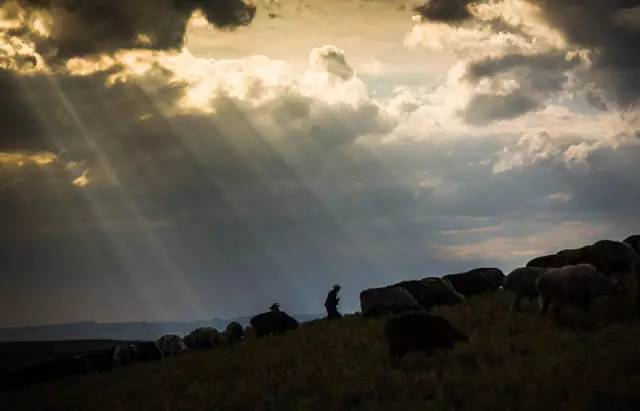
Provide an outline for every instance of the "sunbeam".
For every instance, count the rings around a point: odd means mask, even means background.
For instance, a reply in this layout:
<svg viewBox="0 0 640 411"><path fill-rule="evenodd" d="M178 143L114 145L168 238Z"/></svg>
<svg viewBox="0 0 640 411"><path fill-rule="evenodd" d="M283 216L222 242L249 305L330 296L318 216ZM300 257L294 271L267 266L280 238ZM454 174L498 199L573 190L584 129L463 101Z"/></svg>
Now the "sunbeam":
<svg viewBox="0 0 640 411"><path fill-rule="evenodd" d="M12 313L0 313L0 324L84 320L158 320L224 317L254 313L277 301L292 312L317 313L331 285L341 283L344 310L359 311L362 288L482 266L517 268L531 255L574 246L572 239L625 238L638 219L634 208L640 192L636 178L638 149L637 76L635 9L631 4L584 8L579 14L587 23L606 15L612 23L587 33L572 23L564 1L545 6L533 0L462 1L448 9L439 2L301 2L190 1L184 4L164 0L133 5L119 0L102 4L0 0L0 210L4 226L6 293L30 296L12 300ZM28 305L29 298L38 300L37 309ZM12 278L27 277L19 286Z"/></svg>
<svg viewBox="0 0 640 411"><path fill-rule="evenodd" d="M167 251L151 230L152 220L148 219L127 191L127 187L117 184L112 187L117 199L123 206L125 214L123 217L130 220L142 229L143 243L143 250L135 251L127 248L127 246L109 224L110 217L100 202L92 197L90 190L84 192L86 199L90 205L103 229L110 235L111 240L124 264L133 286L157 318L168 318L171 314L165 310L164 301L158 301L149 290L149 273L143 272L144 263L140 267L138 253L147 248L150 252L150 257L159 259L160 266L169 276L170 286L174 297L190 305L193 315L204 319L207 315L194 288L181 268L175 265ZM75 108L55 78L49 78L49 83L59 99L65 112L72 120L74 125L91 153L97 161L97 167L106 171L115 170L109 159L103 152L100 146L86 126ZM119 131L117 126L112 132Z"/></svg>

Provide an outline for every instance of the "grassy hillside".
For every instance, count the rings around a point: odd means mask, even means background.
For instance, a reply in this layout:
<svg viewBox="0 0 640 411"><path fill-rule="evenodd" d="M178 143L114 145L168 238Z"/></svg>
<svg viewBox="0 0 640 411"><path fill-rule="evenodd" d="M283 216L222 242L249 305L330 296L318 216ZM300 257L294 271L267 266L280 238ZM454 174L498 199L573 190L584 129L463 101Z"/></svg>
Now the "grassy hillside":
<svg viewBox="0 0 640 411"><path fill-rule="evenodd" d="M110 340L68 340L64 341L38 341L16 342L0 342L0 371L8 369L26 366L43 362L52 357L64 357L82 354L93 351L97 351L110 349L115 345L128 344L136 341Z"/></svg>
<svg viewBox="0 0 640 411"><path fill-rule="evenodd" d="M441 313L471 337L471 344L460 346L448 353L429 358L422 354L411 354L395 365L390 363L381 330L383 320L368 320L355 315L333 322L321 320L306 324L298 331L283 336L246 341L235 347L191 354L181 358L148 364L139 364L105 374L74 378L5 395L6 409L87 410L413 410L557 410L623 410L640 408L640 324L631 318L631 295L614 301L603 299L595 304L593 322L587 321L579 311L569 310L559 323L551 319L537 317L535 306L524 304L524 314L509 314L510 294L504 290L470 299L459 306L441 309Z"/></svg>

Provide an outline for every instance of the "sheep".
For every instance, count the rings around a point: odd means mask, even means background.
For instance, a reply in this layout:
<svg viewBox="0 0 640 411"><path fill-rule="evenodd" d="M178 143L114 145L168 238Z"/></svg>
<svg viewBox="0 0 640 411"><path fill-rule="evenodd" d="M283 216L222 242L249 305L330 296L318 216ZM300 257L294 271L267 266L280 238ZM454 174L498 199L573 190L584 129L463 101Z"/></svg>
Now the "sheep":
<svg viewBox="0 0 640 411"><path fill-rule="evenodd" d="M577 305L588 313L592 299L602 296L614 294L623 291L624 287L619 282L600 273L594 266L587 264L579 264L560 268L551 268L540 274L536 282L536 287L539 293L540 305L540 314L545 315L551 302L555 304L554 313L557 316L564 305Z"/></svg>

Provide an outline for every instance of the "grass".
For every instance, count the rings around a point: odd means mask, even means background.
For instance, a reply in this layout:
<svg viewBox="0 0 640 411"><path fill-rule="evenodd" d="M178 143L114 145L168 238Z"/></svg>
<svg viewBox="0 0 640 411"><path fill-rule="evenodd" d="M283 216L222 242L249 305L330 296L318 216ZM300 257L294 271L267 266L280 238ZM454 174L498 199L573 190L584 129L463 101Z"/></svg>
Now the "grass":
<svg viewBox="0 0 640 411"><path fill-rule="evenodd" d="M138 364L104 374L73 378L8 394L1 402L6 410L226 410L542 410L623 410L640 409L640 324L633 319L631 295L616 300L602 299L595 304L593 320L589 322L579 310L567 310L560 321L537 316L537 306L524 304L523 314L509 313L512 294L500 290L438 311L470 336L471 342L430 358L421 353L410 354L397 363L391 364L382 332L383 319L365 319L355 314L333 322L321 320L304 324L299 330L282 336L248 340L235 347L193 353L187 356L148 364Z"/></svg>

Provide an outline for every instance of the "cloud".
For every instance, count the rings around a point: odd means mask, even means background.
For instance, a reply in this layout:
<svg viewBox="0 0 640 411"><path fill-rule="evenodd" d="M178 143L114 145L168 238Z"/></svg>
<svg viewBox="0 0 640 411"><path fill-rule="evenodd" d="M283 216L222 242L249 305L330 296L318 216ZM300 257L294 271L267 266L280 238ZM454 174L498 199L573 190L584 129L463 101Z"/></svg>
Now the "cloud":
<svg viewBox="0 0 640 411"><path fill-rule="evenodd" d="M467 71L467 79L472 83L489 89L489 93L485 92L476 93L471 99L463 113L465 120L473 124L485 124L498 120L517 117L544 105L546 101L567 89L571 78L570 73L586 63L577 54L547 53L538 55L530 55L512 54L497 58L488 58L475 61L469 64ZM504 91L504 84L508 84L511 90ZM592 100L597 95L592 92Z"/></svg>
<svg viewBox="0 0 640 411"><path fill-rule="evenodd" d="M323 144L336 144L351 143L361 135L385 133L395 126L395 119L382 109L369 97L366 86L349 65L342 51L333 46L324 46L310 51L309 68L300 73L283 61L270 59L265 56L255 56L234 60L219 60L197 57L185 50L178 54L148 55L138 71L126 67L116 73L124 78L137 78L152 75L154 70L159 70L169 83L182 85L182 95L174 108L173 112L218 113L228 112L233 106L251 115L265 137L276 141L284 136L297 136L301 139L314 138Z"/></svg>
<svg viewBox="0 0 640 411"><path fill-rule="evenodd" d="M77 168L65 179L75 185L96 187L118 185L127 180L125 170L133 170L148 158L176 155L176 139L161 122L163 118L217 115L216 118L248 118L264 139L274 144L308 144L321 148L326 154L350 145L360 137L372 134L385 134L396 125L395 119L369 98L364 83L355 74L345 79L329 71L336 68L322 63L300 73L295 71L285 62L258 56L235 60L219 60L196 57L187 51L168 53L145 50L122 51L109 56L75 58L68 61L68 74L35 74L21 77L8 71L0 72L0 82L6 92L0 95L4 108L0 113L5 133L0 141L0 150L62 153L65 161L78 163ZM335 55L333 48L323 48L328 54L312 53L313 57L324 56L333 59ZM239 140L245 132L246 123L242 122ZM133 133L135 138L125 137L123 130ZM138 152L133 158L128 152Z"/></svg>
<svg viewBox="0 0 640 411"><path fill-rule="evenodd" d="M640 1L615 0L604 2L589 0L578 4L569 0L561 0L552 2L544 2L543 9L546 19L565 35L568 42L594 51L593 64L586 77L610 94L611 98L624 108L637 102L640 95L640 57L637 52L638 37L636 32L629 30L629 23L634 21ZM621 25L621 18L626 24Z"/></svg>
<svg viewBox="0 0 640 411"><path fill-rule="evenodd" d="M238 26L250 24L255 15L256 9L251 3L241 0L203 1L205 0L191 0L190 2L193 8L200 8L209 22L215 26L221 28L233 28Z"/></svg>
<svg viewBox="0 0 640 411"><path fill-rule="evenodd" d="M507 110L508 115L522 115L557 97L560 92L580 94L591 106L600 110L609 110L616 106L622 111L632 109L640 96L640 60L636 51L638 39L637 18L640 2L617 0L603 3L595 0L578 4L571 0L548 2L536 0L502 0L493 2L470 2L466 9L471 16L461 21L441 21L424 19L415 23L405 39L405 44L411 47L423 47L430 50L453 52L469 68L468 80L472 85L480 86L510 79L520 88L520 92L511 96L519 109ZM484 95L478 99L494 106L502 100L510 102L503 94L477 92L471 89L471 93ZM503 110L496 110L497 119L503 118ZM460 2L450 2L449 7L456 7ZM477 117L472 115L468 118L472 120ZM492 99L487 94L495 94Z"/></svg>
<svg viewBox="0 0 640 411"><path fill-rule="evenodd" d="M15 17L9 21L13 27L3 30L0 25L0 43L20 41L30 45L33 49L30 55L36 61L41 58L50 62L65 61L70 58L92 54L111 53L121 49L129 49L136 48L158 50L177 49L182 46L187 23L193 12L199 9L208 22L221 29L231 29L251 23L255 13L255 7L241 0L188 0L177 2L169 0L144 0L132 2L125 0L84 0L46 1L28 0L17 2L10 0L2 0L0 6L6 19L7 15Z"/></svg>
<svg viewBox="0 0 640 411"><path fill-rule="evenodd" d="M521 91L519 90L504 95L482 94L477 94L472 97L462 114L465 121L471 124L478 125L482 125L499 120L515 118L532 110L540 107L540 103Z"/></svg>
<svg viewBox="0 0 640 411"><path fill-rule="evenodd" d="M562 158L567 167L571 169L578 169L583 168L588 166L588 160L589 156L596 146L584 142L578 144L572 145L567 148L563 154Z"/></svg>
<svg viewBox="0 0 640 411"><path fill-rule="evenodd" d="M349 80L354 74L354 70L347 62L343 51L332 45L326 45L312 50L309 57L311 70L321 71L337 77L343 81Z"/></svg>
<svg viewBox="0 0 640 411"><path fill-rule="evenodd" d="M330 104L357 106L371 103L365 83L357 76L355 71L347 62L343 51L329 45L310 50L309 67L301 73L295 71L291 65L282 60L271 59L266 56L258 55L237 59L220 60L196 56L187 49L183 49L179 52L161 52L150 50L121 50L109 56L104 55L70 59L67 63L68 73L75 76L105 75L108 87L119 83L147 81L153 79L161 85L179 88L184 92L178 104L178 109L213 113L215 109L214 101L220 97L236 99L254 107L286 95L297 94Z"/></svg>
<svg viewBox="0 0 640 411"><path fill-rule="evenodd" d="M572 144L561 139L553 139L548 132L543 130L525 133L514 146L505 147L499 155L493 166L493 173L500 173L515 169L520 169L538 164L562 164L569 170L584 170L589 167L588 161L591 154L598 149L611 147L599 142L583 142Z"/></svg>
<svg viewBox="0 0 640 411"><path fill-rule="evenodd" d="M489 57L474 61L468 67L467 74L469 81L480 81L484 79L491 79L501 75L509 74L518 78L520 83L526 80L532 88L545 91L560 89L567 80L566 72L581 63L580 56L563 53L547 53L536 55L512 54L500 57Z"/></svg>
<svg viewBox="0 0 640 411"><path fill-rule="evenodd" d="M606 96L603 90L591 87L587 89L585 95L588 103L593 107L599 110L604 111L608 111L608 105Z"/></svg>
<svg viewBox="0 0 640 411"><path fill-rule="evenodd" d="M446 23L425 21L419 21L404 38L405 45L412 48L424 48L431 51L444 51L454 53L460 57L468 58L472 56L503 55L509 52L515 52L529 49L531 45L523 37L510 33L504 33L496 34L490 25L466 26L453 26Z"/></svg>
<svg viewBox="0 0 640 411"><path fill-rule="evenodd" d="M417 12L424 18L435 21L460 21L472 17L467 8L467 6L472 0L427 0L425 4L414 9Z"/></svg>
<svg viewBox="0 0 640 411"><path fill-rule="evenodd" d="M450 70L455 73L462 71L463 75L449 76L448 80L469 83L465 89L457 85L459 97L458 104L461 108L457 111L465 121L477 125L485 125L495 121L516 118L542 106L559 92L575 85L569 83L575 78L574 73L589 63L588 53L568 47L563 36L544 19L542 8L524 0L504 0L490 3L470 3L467 8L471 17L462 23L421 21L414 25L404 40L407 46L454 53L458 58L458 63Z"/></svg>
<svg viewBox="0 0 640 411"><path fill-rule="evenodd" d="M566 44L562 35L544 20L541 8L525 0L504 0L484 4L467 2L471 18L461 24L444 21L417 20L405 38L405 44L411 47L421 47L436 51L449 51L464 59L475 58L497 57L509 54L523 54L530 55L565 49ZM464 2L452 1L451 8Z"/></svg>
<svg viewBox="0 0 640 411"><path fill-rule="evenodd" d="M538 163L545 162L555 159L561 152L556 143L552 139L548 132L544 131L537 131L524 134L513 147L505 147L499 155L498 159L493 167L493 173L500 173L514 169L519 168L527 167Z"/></svg>
<svg viewBox="0 0 640 411"><path fill-rule="evenodd" d="M575 248L599 239L610 228L603 224L592 224L582 221L568 221L557 224L545 224L543 230L523 236L518 234L508 234L508 228L514 228L521 223L504 226L502 235L494 233L481 241L455 245L443 246L439 248L441 258L453 258L467 260L481 259L486 260L503 260L519 261L521 267L525 261L534 257L567 248Z"/></svg>
<svg viewBox="0 0 640 411"><path fill-rule="evenodd" d="M560 51L575 51L589 54L589 66L580 71L577 77L583 85L592 83L599 89L606 91L610 100L615 102L623 108L627 108L637 102L640 95L640 88L633 86L638 84L640 61L637 51L638 1L617 0L602 2L595 0L584 1L579 4L572 0L562 0L550 2L539 0L502 0L502 1L472 4L469 9L474 18L465 26L491 33L483 35L482 40L489 45L487 54L491 53L491 39L496 39L507 34L514 37L509 42L514 46L511 50L503 49L502 57L508 54L539 54L556 53ZM476 47L481 47L479 41ZM458 28L454 26L450 30Z"/></svg>
<svg viewBox="0 0 640 411"><path fill-rule="evenodd" d="M371 134L384 134L392 129L395 125L391 119L385 118L377 105L370 103L365 103L354 107L347 104L329 104L321 100L293 94L285 95L247 112L265 113L256 117L256 122L266 137L276 140L283 139L306 140L329 149L352 143L359 137Z"/></svg>

